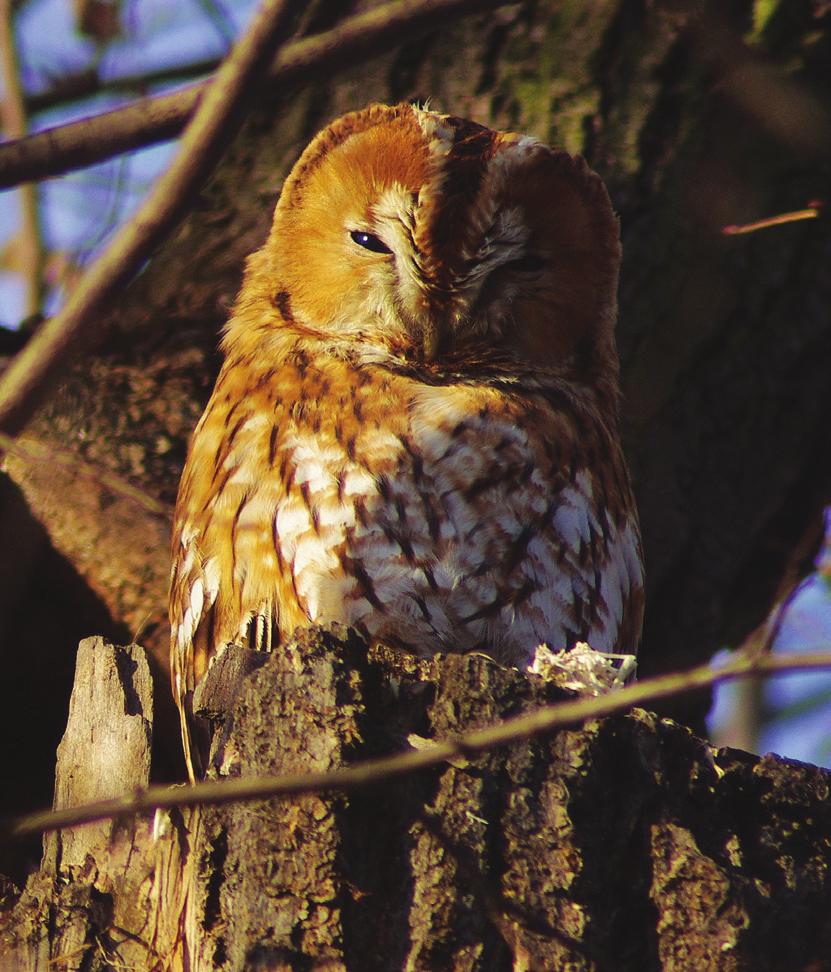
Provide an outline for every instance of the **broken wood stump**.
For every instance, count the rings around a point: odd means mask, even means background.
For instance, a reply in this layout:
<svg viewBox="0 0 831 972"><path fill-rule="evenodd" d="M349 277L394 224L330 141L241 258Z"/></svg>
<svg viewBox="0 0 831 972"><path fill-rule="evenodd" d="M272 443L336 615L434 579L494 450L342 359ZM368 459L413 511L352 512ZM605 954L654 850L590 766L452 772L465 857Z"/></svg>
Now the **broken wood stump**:
<svg viewBox="0 0 831 972"><path fill-rule="evenodd" d="M804 764L712 748L675 723L635 710L348 793L329 792L161 812L68 829L46 837L43 863L19 896L5 894L0 912L0 969L287 970L615 970L831 970L831 773ZM215 722L213 773L248 776L334 769L457 735L563 698L563 691L540 678L503 668L481 654L421 660L366 644L346 628L300 631L292 644L254 662L234 648L200 694L202 708ZM151 699L140 647L118 648L90 638L81 645L70 721L57 760L56 805L147 785Z"/></svg>

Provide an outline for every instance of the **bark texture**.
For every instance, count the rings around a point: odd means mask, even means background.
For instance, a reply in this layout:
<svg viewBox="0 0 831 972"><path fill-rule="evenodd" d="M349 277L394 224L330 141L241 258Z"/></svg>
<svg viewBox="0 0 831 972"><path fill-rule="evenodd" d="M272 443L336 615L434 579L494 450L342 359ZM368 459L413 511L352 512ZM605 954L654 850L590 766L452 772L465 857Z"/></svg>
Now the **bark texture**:
<svg viewBox="0 0 831 972"><path fill-rule="evenodd" d="M119 473L167 504L172 503L189 436L218 370L217 335L238 287L244 257L263 241L283 176L311 136L334 116L376 100L430 97L440 108L498 127L530 132L585 156L607 181L621 220L624 249L620 330L627 449L639 499L647 560L647 615L640 671L647 674L697 661L725 642L737 643L763 619L784 574L798 573L820 535L820 509L831 494L831 452L827 447L827 417L831 412L831 219L824 217L746 236L724 237L720 228L827 199L831 135L831 7L807 0L755 3L750 0L598 0L592 3L539 0L437 27L434 34L305 87L266 93L203 193L199 205L130 288L101 331L103 336L27 429L25 437ZM164 689L166 657L167 524L111 491L8 456L3 465L61 557L98 598L113 627L87 627L115 637L138 636L153 654L160 714L171 728L157 734L178 754L178 739ZM42 683L19 684L18 701L3 712L11 726L33 705L61 713L69 696L68 680L46 698ZM681 700L667 711L701 729L708 699ZM324 28L346 8L321 2L310 6L308 30ZM67 670L77 635L68 632L64 643L48 642ZM30 642L19 650L43 657L43 641L21 613ZM31 600L44 604L56 596L33 574ZM46 767L49 750L39 745L28 759Z"/></svg>
<svg viewBox="0 0 831 972"><path fill-rule="evenodd" d="M831 837L830 773L802 764L709 747L687 730L640 709L346 795L328 793L160 814L153 819L106 823L48 837L43 865L16 901L8 890L0 920L0 951L14 970L120 968L250 970L518 970L698 971L831 969ZM562 689L471 654L423 661L366 646L344 629L305 631L241 682L239 697L215 735L214 772L246 775L330 769L486 725L563 696ZM82 645L70 722L59 753L56 802L112 794L112 787L145 783L150 681L140 648L121 649L92 638ZM93 702L86 677L104 672Z"/></svg>

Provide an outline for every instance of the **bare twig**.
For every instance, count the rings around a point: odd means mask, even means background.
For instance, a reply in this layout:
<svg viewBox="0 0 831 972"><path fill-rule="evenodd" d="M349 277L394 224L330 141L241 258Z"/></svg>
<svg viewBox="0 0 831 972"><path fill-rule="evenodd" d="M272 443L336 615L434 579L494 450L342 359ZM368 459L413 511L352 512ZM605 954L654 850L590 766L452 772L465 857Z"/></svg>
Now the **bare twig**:
<svg viewBox="0 0 831 972"><path fill-rule="evenodd" d="M96 468L80 460L78 456L70 452L57 449L32 440L24 443L0 432L0 450L15 456L27 464L42 463L57 464L71 469L74 475L91 481L117 494L129 499L151 514L172 520L172 509L116 474L105 470Z"/></svg>
<svg viewBox="0 0 831 972"><path fill-rule="evenodd" d="M18 266L25 282L25 317L30 317L40 311L42 299L43 268L44 260L38 208L37 189L34 183L28 181L20 185L18 192L21 206L21 223L15 246ZM0 71L5 95L1 107L4 135L10 139L21 139L27 134L27 121L20 81L17 53L14 35L12 7L10 0L0 0Z"/></svg>
<svg viewBox="0 0 831 972"><path fill-rule="evenodd" d="M40 180L88 166L126 151L175 137L182 130L195 109L200 96L207 88L210 81L202 81L168 94L141 99L125 107L38 132L20 140L0 145L0 189L11 187L28 178Z"/></svg>
<svg viewBox="0 0 831 972"><path fill-rule="evenodd" d="M140 73L102 76L98 62L75 73L64 75L54 80L51 86L43 90L31 93L24 93L24 106L30 117L42 112L103 93L129 95L135 98L144 94L155 85L183 83L202 77L216 70L222 59L216 56Z"/></svg>
<svg viewBox="0 0 831 972"><path fill-rule="evenodd" d="M722 227L722 235L736 235L745 234L786 224L816 218L823 214L824 201L820 200L811 200L804 209L779 214L744 224L732 224Z"/></svg>
<svg viewBox="0 0 831 972"><path fill-rule="evenodd" d="M500 724L468 732L455 739L436 743L421 749L365 762L353 767L326 772L236 779L202 783L184 787L152 786L141 792L72 808L30 814L12 822L9 829L13 837L48 831L130 814L195 805L218 805L245 800L292 796L323 791L349 791L388 781L445 763L461 756L469 757L562 728L573 726L651 702L714 685L719 682L761 674L770 674L831 667L831 652L776 656L735 655L718 669L705 665L676 673L654 677L602 696L574 700L543 707L507 720Z"/></svg>
<svg viewBox="0 0 831 972"><path fill-rule="evenodd" d="M295 14L303 7L302 0L264 0L248 31L234 48L204 95L199 107L183 137L174 164L162 175L135 217L127 223L73 291L63 311L45 323L12 362L0 380L0 429L15 435L30 417L51 379L67 364L69 355L78 348L85 333L89 332L111 296L125 283L187 210L192 193L200 186L227 145L230 135L241 123L251 91L291 27Z"/></svg>
<svg viewBox="0 0 831 972"><path fill-rule="evenodd" d="M206 80L171 93L141 100L122 108L37 133L19 141L0 146L0 189L16 185L22 179L43 179L95 163L125 151L174 137L181 131L210 83ZM505 0L396 0L349 19L330 30L294 42L281 51L270 72L270 81L285 87L353 65L358 59L376 56L400 43L417 39L461 16L505 5Z"/></svg>

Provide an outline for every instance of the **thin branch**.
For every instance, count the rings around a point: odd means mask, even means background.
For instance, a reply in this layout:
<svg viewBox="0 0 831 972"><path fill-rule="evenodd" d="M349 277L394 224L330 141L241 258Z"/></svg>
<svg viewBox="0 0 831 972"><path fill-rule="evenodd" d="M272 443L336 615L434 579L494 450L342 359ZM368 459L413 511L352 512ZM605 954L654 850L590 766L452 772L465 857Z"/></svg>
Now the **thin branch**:
<svg viewBox="0 0 831 972"><path fill-rule="evenodd" d="M129 499L148 512L168 520L172 519L172 510L170 506L157 500L149 494L131 484L126 480L114 473L94 467L80 460L78 456L68 451L62 451L33 440L24 443L0 432L0 450L14 456L29 465L47 463L51 465L59 465L71 469L74 475L85 479L103 487L113 493Z"/></svg>
<svg viewBox="0 0 831 972"><path fill-rule="evenodd" d="M174 163L160 178L136 215L123 227L107 249L76 286L63 310L44 324L12 362L0 380L0 430L13 434L19 431L32 414L50 382L68 363L69 357L101 315L108 301L128 280L186 211L192 194L201 186L242 120L254 86L290 30L296 14L303 8L302 0L264 0L244 37L236 44L205 94L183 137Z"/></svg>
<svg viewBox="0 0 831 972"><path fill-rule="evenodd" d="M37 187L28 181L19 186L18 192L21 208L21 222L16 244L19 267L25 283L25 317L31 317L40 311L43 293L43 272L44 258L38 206ZM27 134L27 120L20 80L18 61L13 26L13 16L10 0L0 0L0 68L5 96L1 106L4 134L8 139L21 139Z"/></svg>
<svg viewBox="0 0 831 972"><path fill-rule="evenodd" d="M142 99L127 106L38 133L21 140L0 146L0 189L13 186L23 179L38 180L54 176L104 160L122 152L175 137L185 125L210 83L209 79L168 94ZM361 59L377 56L401 43L418 39L465 15L507 5L504 0L396 0L350 18L332 29L294 42L281 51L269 74L269 81L274 85L288 86L313 79L353 65Z"/></svg>
<svg viewBox="0 0 831 972"><path fill-rule="evenodd" d="M169 139L178 135L196 108L200 96L208 87L210 81L203 81L168 94L138 100L126 107L103 113L30 135L26 138L0 145L0 189L12 187L24 179L41 180L100 162L122 152Z"/></svg>
<svg viewBox="0 0 831 972"><path fill-rule="evenodd" d="M212 57L148 71L140 74L130 74L102 77L99 64L92 65L80 71L60 77L49 88L24 95L24 105L30 116L100 94L128 94L134 97L144 94L155 85L181 83L193 80L215 71L221 62L221 57Z"/></svg>
<svg viewBox="0 0 831 972"><path fill-rule="evenodd" d="M245 800L295 796L322 791L349 791L392 780L440 765L455 758L472 756L559 729L577 725L665 698L700 689L728 680L760 674L770 674L831 667L831 651L797 655L765 656L735 655L717 669L707 665L651 678L599 697L577 699L542 707L492 726L467 732L456 739L436 743L425 748L361 763L353 767L325 772L235 779L201 783L185 787L153 786L137 793L72 808L35 813L11 821L9 831L12 836L23 836L136 813L198 805L218 805Z"/></svg>
<svg viewBox="0 0 831 972"><path fill-rule="evenodd" d="M804 209L779 214L744 224L732 224L724 226L721 232L725 235L740 235L808 219L813 219L823 215L824 201L820 200L811 200Z"/></svg>

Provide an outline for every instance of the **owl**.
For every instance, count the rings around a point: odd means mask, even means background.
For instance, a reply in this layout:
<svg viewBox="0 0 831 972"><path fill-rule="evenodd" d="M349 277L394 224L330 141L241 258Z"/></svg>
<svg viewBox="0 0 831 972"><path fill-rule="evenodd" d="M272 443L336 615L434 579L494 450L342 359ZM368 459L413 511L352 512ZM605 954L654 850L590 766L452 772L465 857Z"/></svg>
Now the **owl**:
<svg viewBox="0 0 831 972"><path fill-rule="evenodd" d="M222 341L224 364L190 447L176 506L170 603L173 690L182 715L185 756L193 778L187 714L193 689L212 659L230 643L273 651L299 626L340 621L375 640L416 653L483 651L505 664L528 666L539 644L566 650L582 640L601 652L636 651L642 618L643 576L638 520L618 434L618 363L614 335L620 246L617 223L604 185L582 160L525 135L494 130L414 105L373 105L336 120L309 144L284 184L266 244L248 260L244 281Z"/></svg>

